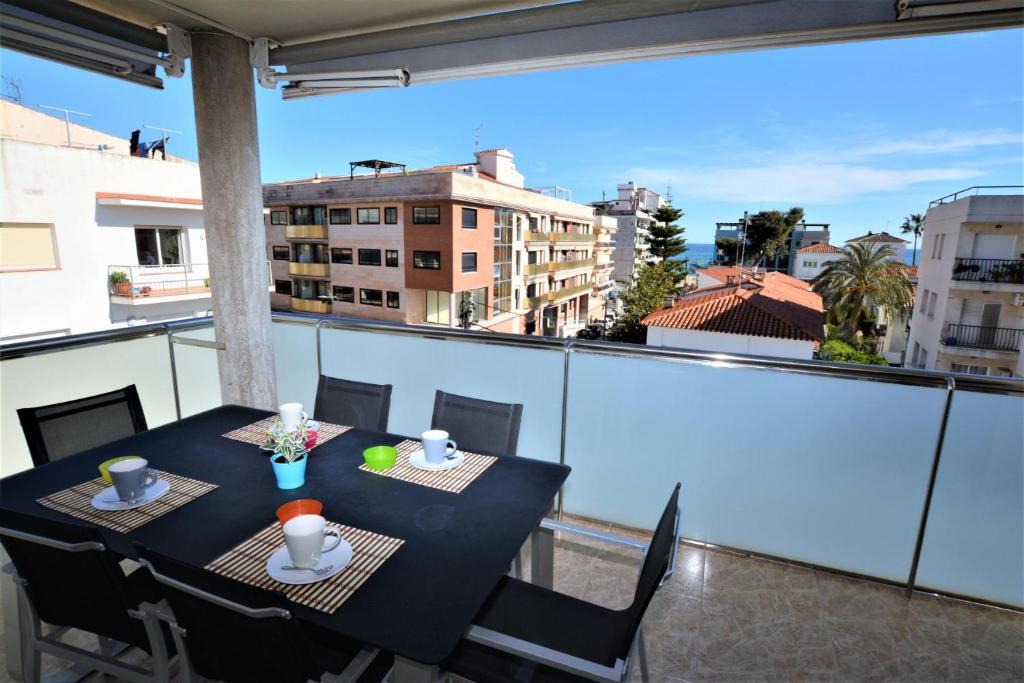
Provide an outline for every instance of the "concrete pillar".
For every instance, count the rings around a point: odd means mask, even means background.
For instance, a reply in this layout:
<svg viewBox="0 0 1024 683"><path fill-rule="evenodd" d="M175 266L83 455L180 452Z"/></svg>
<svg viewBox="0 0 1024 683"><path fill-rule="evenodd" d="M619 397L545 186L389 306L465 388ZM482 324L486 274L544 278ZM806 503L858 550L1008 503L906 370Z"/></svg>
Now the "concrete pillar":
<svg viewBox="0 0 1024 683"><path fill-rule="evenodd" d="M205 33L192 34L192 81L213 308L216 339L226 346L217 353L223 402L270 409L277 405L268 285L269 277L265 237L254 90L254 73L249 61L248 44L242 39Z"/></svg>

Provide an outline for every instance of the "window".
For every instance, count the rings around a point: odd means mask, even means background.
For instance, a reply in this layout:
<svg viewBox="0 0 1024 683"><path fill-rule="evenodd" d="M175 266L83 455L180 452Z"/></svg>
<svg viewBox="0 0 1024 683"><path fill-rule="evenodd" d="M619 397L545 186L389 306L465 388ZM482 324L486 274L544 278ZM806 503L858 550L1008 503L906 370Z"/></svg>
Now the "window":
<svg viewBox="0 0 1024 683"><path fill-rule="evenodd" d="M508 310L511 306L511 285L513 266L513 213L510 209L498 208L494 210L494 245L493 282L492 295L494 308L498 310Z"/></svg>
<svg viewBox="0 0 1024 683"><path fill-rule="evenodd" d="M937 297L937 293L933 292L930 294L930 298L928 306L928 317L930 318L934 316L936 305Z"/></svg>
<svg viewBox="0 0 1024 683"><path fill-rule="evenodd" d="M921 348L920 359L920 363L919 367L927 368L928 352L926 348Z"/></svg>
<svg viewBox="0 0 1024 683"><path fill-rule="evenodd" d="M387 307L390 308L396 309L400 308L400 296L398 292L388 291L386 297L387 295Z"/></svg>
<svg viewBox="0 0 1024 683"><path fill-rule="evenodd" d="M540 252L536 251L527 251L527 263L531 265L536 265L539 261L539 256Z"/></svg>
<svg viewBox="0 0 1024 683"><path fill-rule="evenodd" d="M944 242L945 234L938 235L937 260L941 260L944 247Z"/></svg>
<svg viewBox="0 0 1024 683"><path fill-rule="evenodd" d="M288 225L288 210L274 210L270 212L270 220L272 225Z"/></svg>
<svg viewBox="0 0 1024 683"><path fill-rule="evenodd" d="M178 228L145 228L135 227L135 235L138 263L144 266L160 266L179 265L183 264L182 239L182 230Z"/></svg>
<svg viewBox="0 0 1024 683"><path fill-rule="evenodd" d="M333 286L333 294L335 299L340 302L350 303L354 303L354 288L346 286Z"/></svg>
<svg viewBox="0 0 1024 683"><path fill-rule="evenodd" d="M272 247L273 251L273 260L280 260L289 261L289 246L281 246L275 245Z"/></svg>
<svg viewBox="0 0 1024 683"><path fill-rule="evenodd" d="M413 207L413 224L440 224L440 206L433 206L431 207Z"/></svg>
<svg viewBox="0 0 1024 683"><path fill-rule="evenodd" d="M313 224L318 225L324 225L327 223L326 208L322 206L317 206L315 207L311 207L311 212Z"/></svg>
<svg viewBox="0 0 1024 683"><path fill-rule="evenodd" d="M384 220L385 224L398 224L398 211L397 207L385 207L384 212Z"/></svg>
<svg viewBox="0 0 1024 683"><path fill-rule="evenodd" d="M41 269L56 269L58 265L54 227L47 224L22 224L0 223L0 270Z"/></svg>
<svg viewBox="0 0 1024 683"><path fill-rule="evenodd" d="M351 224L351 208L331 208L329 211L330 224Z"/></svg>
<svg viewBox="0 0 1024 683"><path fill-rule="evenodd" d="M388 267L398 267L399 263L398 250L385 250L385 265Z"/></svg>
<svg viewBox="0 0 1024 683"><path fill-rule="evenodd" d="M951 371L960 373L978 375L989 375L989 370L988 366L984 366L961 364L953 363L951 366Z"/></svg>
<svg viewBox="0 0 1024 683"><path fill-rule="evenodd" d="M521 252L516 250L515 255L515 269L516 275L521 275Z"/></svg>
<svg viewBox="0 0 1024 683"><path fill-rule="evenodd" d="M279 294L291 295L292 291L292 284L290 280L274 280L275 292Z"/></svg>
<svg viewBox="0 0 1024 683"><path fill-rule="evenodd" d="M487 287L461 292L457 294L458 299L457 304L460 317L460 324L465 325L464 318L468 318L468 322L476 322L488 318L486 302Z"/></svg>
<svg viewBox="0 0 1024 683"><path fill-rule="evenodd" d="M912 356L911 361L912 366L917 366L921 348L919 342L915 341L914 343Z"/></svg>
<svg viewBox="0 0 1024 683"><path fill-rule="evenodd" d="M445 292L430 290L426 290L425 320L430 323L448 325L450 324L450 316L449 293Z"/></svg>
<svg viewBox="0 0 1024 683"><path fill-rule="evenodd" d="M462 208L462 229L477 229L477 210L470 208Z"/></svg>
<svg viewBox="0 0 1024 683"><path fill-rule="evenodd" d="M815 268L819 265L816 261L812 261L807 260L803 261L803 267L808 268Z"/></svg>
<svg viewBox="0 0 1024 683"><path fill-rule="evenodd" d="M378 306L382 306L382 291L377 289L360 289L360 303L364 305Z"/></svg>
<svg viewBox="0 0 1024 683"><path fill-rule="evenodd" d="M293 220L293 224L298 225L307 225L311 224L312 217L309 207L296 207L292 209Z"/></svg>
<svg viewBox="0 0 1024 683"><path fill-rule="evenodd" d="M357 224L380 224L380 208L357 208Z"/></svg>
<svg viewBox="0 0 1024 683"><path fill-rule="evenodd" d="M462 252L462 273L475 273L477 269L477 252Z"/></svg>
<svg viewBox="0 0 1024 683"><path fill-rule="evenodd" d="M378 249L358 249L358 261L359 265L381 266L381 251Z"/></svg>
<svg viewBox="0 0 1024 683"><path fill-rule="evenodd" d="M292 296L298 298L305 300L328 300L331 298L329 282L325 280L299 279L294 279L292 287Z"/></svg>
<svg viewBox="0 0 1024 683"><path fill-rule="evenodd" d="M352 264L353 261L352 248L331 248L331 262L341 264Z"/></svg>
<svg viewBox="0 0 1024 683"><path fill-rule="evenodd" d="M441 267L441 259L440 252L434 251L413 251L413 267L420 269L432 269L439 270Z"/></svg>
<svg viewBox="0 0 1024 683"><path fill-rule="evenodd" d="M529 219L529 230L536 232L538 229L538 221L537 217L532 217L532 215Z"/></svg>

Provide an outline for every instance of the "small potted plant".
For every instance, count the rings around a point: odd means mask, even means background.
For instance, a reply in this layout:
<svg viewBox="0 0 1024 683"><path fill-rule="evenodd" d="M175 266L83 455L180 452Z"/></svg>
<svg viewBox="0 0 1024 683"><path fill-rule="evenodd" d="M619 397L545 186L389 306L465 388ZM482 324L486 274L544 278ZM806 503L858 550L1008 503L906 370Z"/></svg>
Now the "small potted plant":
<svg viewBox="0 0 1024 683"><path fill-rule="evenodd" d="M117 294L127 296L131 296L131 283L127 274L122 271L116 271L110 274L110 280Z"/></svg>
<svg viewBox="0 0 1024 683"><path fill-rule="evenodd" d="M305 484L305 475L308 453L306 445L309 436L304 420L296 429L286 430L279 419L267 430L265 442L260 449L272 452L271 463L277 482L278 488L285 490L297 488Z"/></svg>

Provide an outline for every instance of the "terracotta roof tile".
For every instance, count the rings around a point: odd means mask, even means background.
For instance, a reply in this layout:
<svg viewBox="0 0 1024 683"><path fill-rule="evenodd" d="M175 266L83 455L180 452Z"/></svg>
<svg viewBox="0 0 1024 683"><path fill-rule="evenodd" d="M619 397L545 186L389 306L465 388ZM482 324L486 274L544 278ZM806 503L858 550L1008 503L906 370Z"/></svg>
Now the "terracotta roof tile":
<svg viewBox="0 0 1024 683"><path fill-rule="evenodd" d="M842 253L842 249L836 247L827 243L817 243L798 249L797 253L827 253L831 254Z"/></svg>
<svg viewBox="0 0 1024 683"><path fill-rule="evenodd" d="M847 244L854 243L872 243L876 242L895 243L908 243L908 241L894 236L884 231L883 232L877 233L870 232L864 235L850 239L846 241Z"/></svg>

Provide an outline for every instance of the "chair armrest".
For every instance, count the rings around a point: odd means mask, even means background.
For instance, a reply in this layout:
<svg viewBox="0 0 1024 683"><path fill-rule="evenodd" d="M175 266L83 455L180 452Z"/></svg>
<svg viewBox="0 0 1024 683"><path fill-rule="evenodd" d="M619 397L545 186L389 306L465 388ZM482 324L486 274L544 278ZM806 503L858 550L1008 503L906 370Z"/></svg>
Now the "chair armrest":
<svg viewBox="0 0 1024 683"><path fill-rule="evenodd" d="M547 518L543 518L540 523L541 528L555 531L559 531L602 541L611 544L629 548L646 553L648 545L642 542L581 526L566 523Z"/></svg>
<svg viewBox="0 0 1024 683"><path fill-rule="evenodd" d="M604 681L609 683L621 681L625 664L622 660L617 659L614 666L609 667L556 650L472 624L464 636L466 640L493 648L541 664L596 681Z"/></svg>

